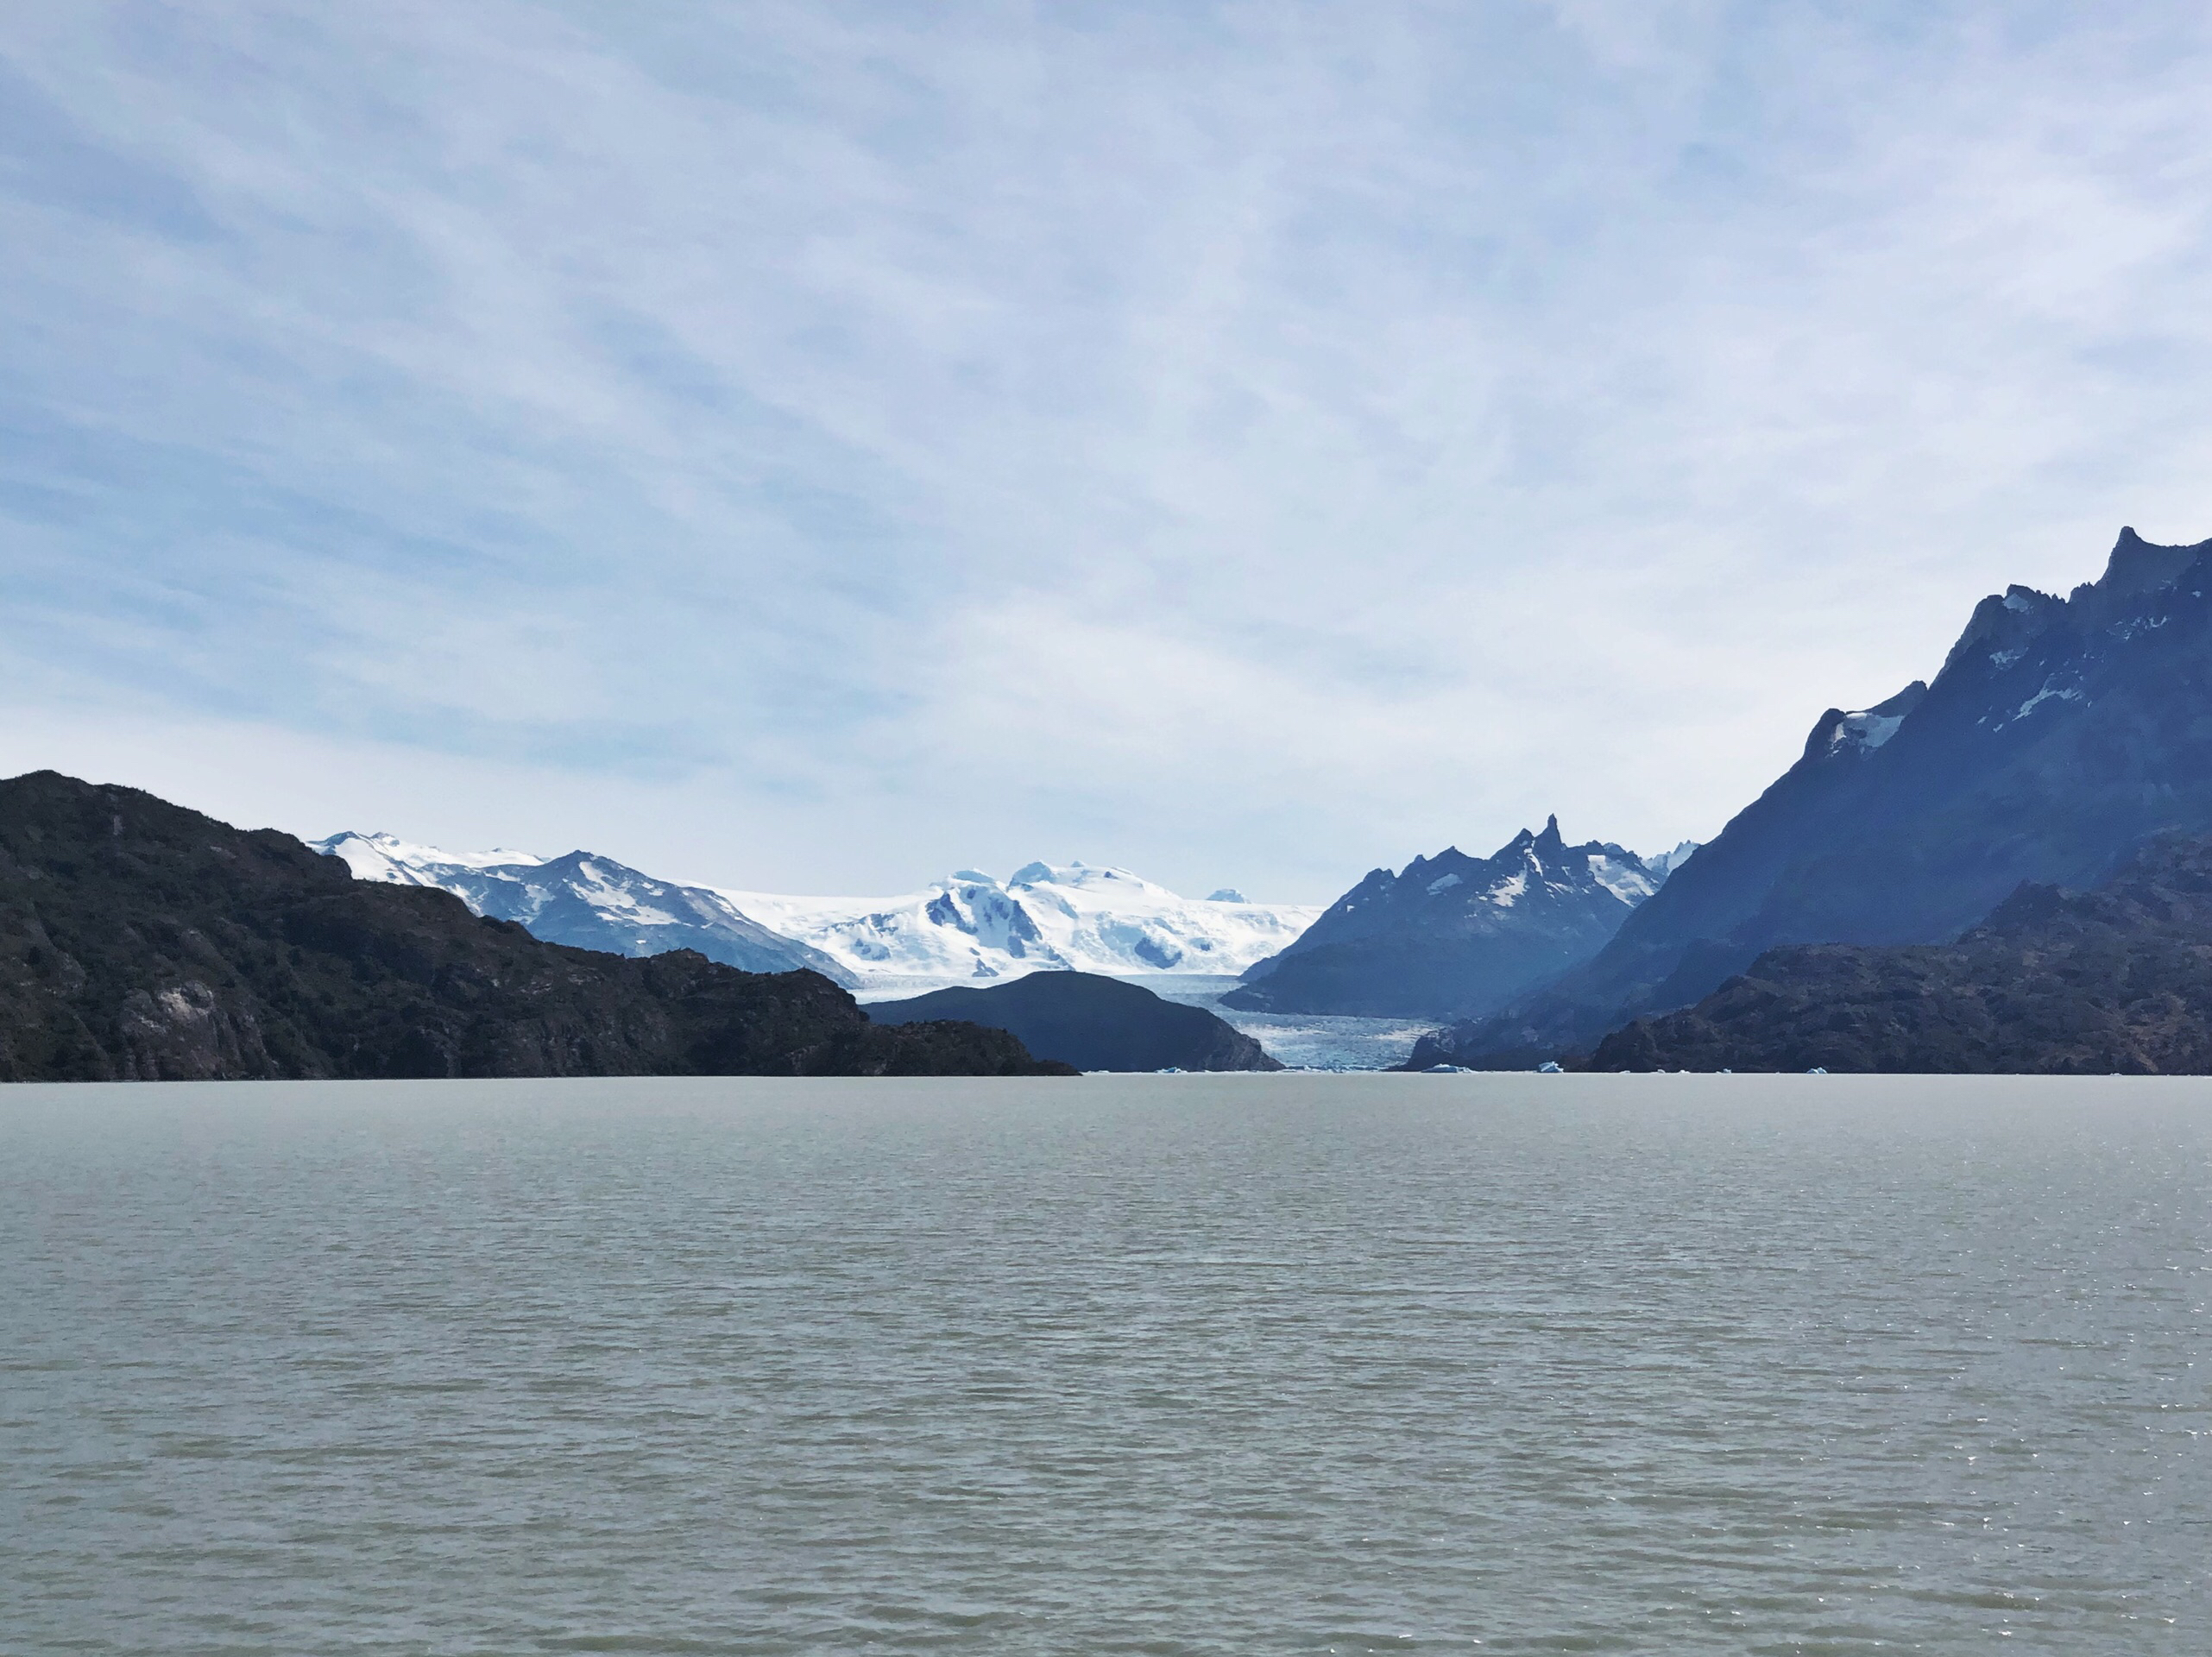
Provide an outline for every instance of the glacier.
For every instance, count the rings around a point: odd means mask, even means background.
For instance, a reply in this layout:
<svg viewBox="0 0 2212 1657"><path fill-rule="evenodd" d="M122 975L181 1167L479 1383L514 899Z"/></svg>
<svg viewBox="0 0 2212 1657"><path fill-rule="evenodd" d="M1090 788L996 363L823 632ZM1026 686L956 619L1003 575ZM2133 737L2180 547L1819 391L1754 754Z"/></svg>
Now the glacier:
<svg viewBox="0 0 2212 1657"><path fill-rule="evenodd" d="M832 955L869 987L903 987L916 981L974 982L1056 968L1124 977L1190 974L1230 978L1287 946L1321 913L1321 905L1258 904L1238 898L1188 898L1125 869L1076 862L1055 866L1039 861L1024 865L1004 880L968 869L915 892L890 898L800 897L724 888L720 895L761 923Z"/></svg>

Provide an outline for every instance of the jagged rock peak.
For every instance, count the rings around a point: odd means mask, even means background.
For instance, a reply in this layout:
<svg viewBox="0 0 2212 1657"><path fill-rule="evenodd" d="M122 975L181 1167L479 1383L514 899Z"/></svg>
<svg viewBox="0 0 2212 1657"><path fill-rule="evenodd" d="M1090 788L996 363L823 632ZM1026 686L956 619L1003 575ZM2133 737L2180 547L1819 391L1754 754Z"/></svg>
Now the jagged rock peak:
<svg viewBox="0 0 2212 1657"><path fill-rule="evenodd" d="M1749 966L1762 948L1783 943L1932 943L1959 934L2023 880L2077 888L2102 877L2135 840L2163 830L2212 831L2212 539L2179 547L2147 542L2131 526L2121 531L2101 576L2058 598L2019 584L1981 601L1938 674L1907 703L1824 713L1803 759L1735 816L1688 871L1633 913L1597 957L1489 1021L1469 1021L1430 1054L1466 1063L1569 1050L1641 1011L1683 1005Z"/></svg>
<svg viewBox="0 0 2212 1657"><path fill-rule="evenodd" d="M1540 858L1545 852L1565 848L1556 814L1548 815L1543 830L1535 831L1523 827L1493 856L1498 857L1536 848ZM1455 845L1440 853L1434 860L1440 862L1448 858L1465 856ZM1418 855L1405 872L1409 874L1414 867L1424 865L1431 860Z"/></svg>
<svg viewBox="0 0 2212 1657"><path fill-rule="evenodd" d="M2166 590L2199 558L2212 551L2212 539L2189 545L2168 545L2146 541L2130 526L2121 530L2103 574L2096 582L2082 583L2064 599L2016 583L1980 602L1946 660L1937 681L1986 657L2021 650L2063 620L2072 619L2088 625L2107 625L2124 620L2145 600Z"/></svg>
<svg viewBox="0 0 2212 1657"><path fill-rule="evenodd" d="M2212 547L2212 539L2192 545L2165 545L2146 541L2132 526L2123 526L2111 551L2106 570L2094 587L2108 595L2118 596L2154 590L2171 584L2196 557Z"/></svg>
<svg viewBox="0 0 2212 1657"><path fill-rule="evenodd" d="M2131 526L2122 526L2100 579L2079 585L2064 599L2017 583L1980 602L1937 677L1939 681L1963 670L1979 672L1989 663L2007 666L2062 623L2102 626L2122 621L2139 607L2133 602L2170 589L2191 565L2212 549L2212 539L2189 545L2167 545L2146 541ZM1868 754L1883 747L1928 694L1928 684L1917 680L1887 701L1864 710L1827 709L1807 738L1806 758Z"/></svg>
<svg viewBox="0 0 2212 1657"><path fill-rule="evenodd" d="M1453 1010L1495 1005L1593 954L1633 909L1658 890L1667 873L1610 841L1567 845L1553 813L1540 832L1523 828L1490 857L1471 857L1455 847L1412 859L1395 875L1387 867L1372 871L1285 950L1247 970L1245 986L1224 999L1224 1005L1256 1011L1392 1017L1449 1016Z"/></svg>

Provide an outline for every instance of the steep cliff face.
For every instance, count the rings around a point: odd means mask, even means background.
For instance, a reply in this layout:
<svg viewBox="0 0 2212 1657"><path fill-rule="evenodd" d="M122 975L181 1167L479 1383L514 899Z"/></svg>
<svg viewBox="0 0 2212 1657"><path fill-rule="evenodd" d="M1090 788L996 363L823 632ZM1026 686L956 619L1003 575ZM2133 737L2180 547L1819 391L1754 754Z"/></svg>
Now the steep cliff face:
<svg viewBox="0 0 2212 1657"><path fill-rule="evenodd" d="M511 923L478 917L444 890L355 881L343 865L273 830L247 833L140 792L42 772L0 782L0 1081L779 1074L1037 1074L1042 1068L1005 1031L959 1024L873 1025L844 991L813 973L747 974L683 950L639 961L545 943Z"/></svg>
<svg viewBox="0 0 2212 1657"><path fill-rule="evenodd" d="M1553 816L1540 834L1523 830L1490 857L1478 860L1452 847L1433 858L1419 857L1397 873L1377 868L1328 909L1289 948L1245 972L1246 984L1223 998L1224 1005L1246 1011L1439 1018L1485 1012L1591 956L1664 881L1666 874L1617 845L1595 841L1568 847Z"/></svg>
<svg viewBox="0 0 2212 1657"><path fill-rule="evenodd" d="M1981 925L1952 943L1894 946L1795 945L1772 949L1692 1008L1632 1022L1599 1043L1588 1068L2005 1074L2212 1074L2212 840L2165 836L2152 841L2095 893L2024 885Z"/></svg>
<svg viewBox="0 0 2212 1657"><path fill-rule="evenodd" d="M1421 1056L1490 1064L1523 1064L1584 1047L1635 1014L1692 1003L1779 942L1921 942L1956 936L2023 881L2082 887L2095 881L2148 834L2212 828L2212 543L2157 546L2122 531L2103 576L2063 600L2017 586L1982 602L1937 677L1867 709L1824 713L1797 764L1685 864L1589 963L1494 1017L1461 1024L1421 1048Z"/></svg>

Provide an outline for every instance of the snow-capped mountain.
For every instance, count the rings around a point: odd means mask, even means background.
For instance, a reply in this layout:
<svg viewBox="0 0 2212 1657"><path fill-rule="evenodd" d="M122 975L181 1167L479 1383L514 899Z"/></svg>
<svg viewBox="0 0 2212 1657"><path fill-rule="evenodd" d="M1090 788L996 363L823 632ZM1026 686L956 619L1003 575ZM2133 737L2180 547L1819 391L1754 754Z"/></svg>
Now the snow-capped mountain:
<svg viewBox="0 0 2212 1657"><path fill-rule="evenodd" d="M639 956L685 947L753 972L812 967L848 987L911 988L918 980L949 983L1007 978L1039 969L1073 969L1115 976L1183 973L1231 977L1292 942L1320 911L1317 906L1254 904L1234 896L1190 901L1125 869L1030 863L1005 881L965 869L919 892L888 898L797 897L663 882L606 857L580 851L551 860L519 851L451 852L383 835L345 832L310 844L345 861L358 879L438 887L457 894L477 912L519 922L547 941Z"/></svg>
<svg viewBox="0 0 2212 1657"><path fill-rule="evenodd" d="M1609 841L1566 846L1553 816L1541 834L1523 830L1489 859L1472 858L1453 847L1433 858L1417 857L1400 873L1377 868L1281 955L1249 970L1246 984L1223 998L1224 1006L1246 1011L1400 1018L1465 1016L1490 1009L1593 955L1697 847L1691 841L1648 861Z"/></svg>
<svg viewBox="0 0 2212 1657"><path fill-rule="evenodd" d="M1591 961L1490 1019L1469 1021L1424 1049L1428 1058L1520 1065L1583 1049L1632 1018L1695 1001L1778 943L1937 943L1958 936L2025 881L2078 889L2094 885L2149 834L2212 831L2212 543L2158 545L2124 528L2100 578L2062 597L2017 585L1982 600L1938 674L1867 709L1826 710L1813 726L1799 761L1736 816Z"/></svg>
<svg viewBox="0 0 2212 1657"><path fill-rule="evenodd" d="M405 841L386 832L366 835L347 831L308 843L313 850L344 860L356 879L392 884L444 887L445 882L432 872L542 866L547 860L532 854L503 847L478 852L454 852Z"/></svg>
<svg viewBox="0 0 2212 1657"><path fill-rule="evenodd" d="M808 898L742 891L722 892L729 904L777 930L833 956L860 980L971 981L1062 968L1117 976L1169 973L1232 976L1289 944L1321 912L1318 906L1252 904L1233 894L1190 900L1126 870L1075 862L1060 866L1033 861L1002 881L976 870L964 870L920 891L891 898Z"/></svg>
<svg viewBox="0 0 2212 1657"><path fill-rule="evenodd" d="M694 948L709 958L751 972L777 972L810 968L851 989L857 980L832 957L763 926L714 890L660 881L610 859L577 850L551 860L511 850L454 853L406 841L388 834L360 835L349 830L309 844L321 853L343 860L357 879L442 888L460 896L476 913L517 922L543 940L631 956L652 955L679 948Z"/></svg>

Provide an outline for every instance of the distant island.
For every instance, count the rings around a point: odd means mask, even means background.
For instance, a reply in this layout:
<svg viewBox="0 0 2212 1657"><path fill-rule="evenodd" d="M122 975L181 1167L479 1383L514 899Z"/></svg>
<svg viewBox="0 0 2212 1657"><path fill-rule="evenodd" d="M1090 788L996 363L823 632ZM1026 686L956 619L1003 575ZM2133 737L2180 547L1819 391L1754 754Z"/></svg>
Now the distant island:
<svg viewBox="0 0 2212 1657"><path fill-rule="evenodd" d="M1171 1003L1139 986L1092 973L1049 970L986 988L949 987L904 1000L873 1004L868 1011L879 1022L904 1024L920 1019L955 1019L1010 1031L1041 1057L1057 1059L1086 1071L1272 1071L1284 1068L1254 1040L1203 1008Z"/></svg>

